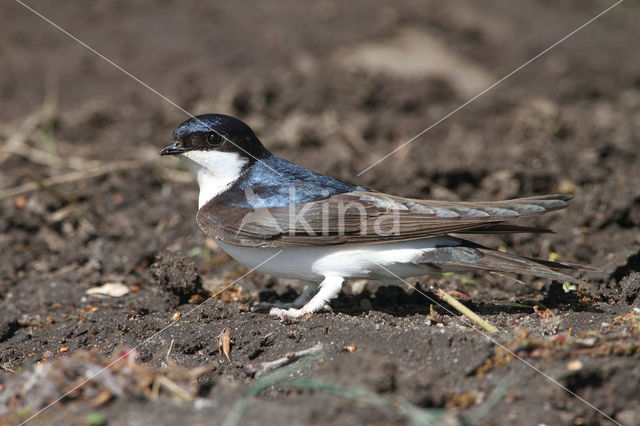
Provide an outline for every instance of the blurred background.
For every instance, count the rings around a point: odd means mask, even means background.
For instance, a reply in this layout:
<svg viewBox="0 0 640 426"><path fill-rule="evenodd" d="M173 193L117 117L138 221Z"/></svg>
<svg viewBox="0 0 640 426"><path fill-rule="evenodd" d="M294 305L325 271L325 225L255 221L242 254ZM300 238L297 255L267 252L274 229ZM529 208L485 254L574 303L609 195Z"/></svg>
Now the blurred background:
<svg viewBox="0 0 640 426"><path fill-rule="evenodd" d="M629 2L602 17L376 166L357 177L363 170L606 8L608 2L537 1L518 6L504 1L446 3L401 0L398 4L282 1L249 3L115 1L90 4L41 2L29 3L42 14L192 114L216 112L234 115L247 122L271 151L309 168L366 186L404 196L473 200L515 197L553 192L571 192L577 195L568 213L553 218L561 235L553 240L564 257L605 267L619 265L638 245L638 236L628 230L638 225L638 142L640 93L640 56L631 54L639 39L631 29L637 17L638 3ZM51 194L19 193L32 203L20 215L7 190L73 171L104 172L100 176L75 180L69 196L82 199L89 210L110 208L116 188L120 204L92 225L96 231L147 240L140 219L154 229L161 222L186 222L177 232L184 237L202 239L192 224L197 188L175 159L159 159L158 150L169 140L174 127L188 116L18 3L8 0L3 8L0 48L0 135L2 139L0 185L5 192L1 214L4 252L14 252L16 240L30 246L32 238L13 236L13 232L41 230L40 217L23 218L36 210L53 213L69 203ZM65 224L77 228L71 214L44 234L60 235L63 246ZM155 249L167 244L165 233L143 242ZM547 257L550 247L530 247L530 254ZM38 249L24 255L27 263L39 258ZM4 259L4 276L17 273Z"/></svg>
<svg viewBox="0 0 640 426"><path fill-rule="evenodd" d="M385 192L405 196L454 200L489 200L557 192L577 194L567 211L542 217L534 224L552 227L558 235L493 237L484 242L532 256L594 265L602 271L588 274L592 292L616 291L622 279L640 268L640 57L637 53L640 3L624 2L365 173L365 169L614 3L600 0L510 2L506 1L303 1L235 2L122 0L109 2L29 1L28 5L194 116L213 112L233 115L247 122L272 152L319 172ZM4 0L0 17L0 292L6 322L23 315L55 315L86 309L80 300L86 286L115 281L153 291L148 267L166 247L189 255L212 288L225 280L224 272L238 267L208 242L196 227L197 186L177 160L157 155L179 123L188 118L184 112L84 47L17 2ZM528 287L493 278L487 289L465 288L472 296L508 300L514 295L534 296L543 284ZM20 365L27 361L31 348L5 338L1 361ZM250 286L281 285L258 275L245 285ZM105 330L106 352L118 340ZM49 340L36 350L57 349L58 343ZM76 348L92 346L74 340Z"/></svg>

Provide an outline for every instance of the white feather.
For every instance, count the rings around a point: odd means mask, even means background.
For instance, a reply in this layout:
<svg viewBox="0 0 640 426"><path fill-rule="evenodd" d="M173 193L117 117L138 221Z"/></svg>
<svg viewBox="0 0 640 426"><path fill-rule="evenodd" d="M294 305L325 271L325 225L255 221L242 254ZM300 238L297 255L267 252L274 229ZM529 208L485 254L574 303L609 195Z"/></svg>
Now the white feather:
<svg viewBox="0 0 640 426"><path fill-rule="evenodd" d="M405 278L443 271L420 260L428 251L435 251L436 247L445 245L454 246L458 244L454 238L444 236L423 239L379 244L344 246L269 248L241 247L215 240L224 251L239 262L250 268L254 268L280 251L283 251L256 270L274 276L318 282L329 276L336 276L348 279L384 279L401 277Z"/></svg>
<svg viewBox="0 0 640 426"><path fill-rule="evenodd" d="M243 167L247 164L248 160L237 153L233 152L207 151L189 151L180 155L181 159L196 179L200 188L199 197L198 208L200 208L216 196L223 192L235 181L240 177Z"/></svg>

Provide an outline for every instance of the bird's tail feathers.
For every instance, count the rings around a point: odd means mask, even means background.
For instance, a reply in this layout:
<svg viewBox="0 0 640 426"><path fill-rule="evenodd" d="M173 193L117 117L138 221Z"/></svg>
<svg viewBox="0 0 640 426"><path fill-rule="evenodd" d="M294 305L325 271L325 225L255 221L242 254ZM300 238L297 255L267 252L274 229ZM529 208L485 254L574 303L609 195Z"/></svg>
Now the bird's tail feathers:
<svg viewBox="0 0 640 426"><path fill-rule="evenodd" d="M591 270L596 269L586 266L567 263L563 263L531 258L516 255L495 250L465 241L465 245L450 247L438 247L436 251L436 258L432 263L439 266L444 270L481 270L499 272L511 274L521 274L561 281L567 281L583 285L587 284L585 281L555 270L557 269L568 270Z"/></svg>

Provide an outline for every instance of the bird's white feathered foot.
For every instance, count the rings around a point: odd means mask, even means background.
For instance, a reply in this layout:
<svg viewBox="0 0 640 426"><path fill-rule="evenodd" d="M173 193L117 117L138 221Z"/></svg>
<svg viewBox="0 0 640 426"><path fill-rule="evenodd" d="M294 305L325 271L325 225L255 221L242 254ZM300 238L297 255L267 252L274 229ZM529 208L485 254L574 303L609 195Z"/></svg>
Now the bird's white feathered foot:
<svg viewBox="0 0 640 426"><path fill-rule="evenodd" d="M301 294L292 302L260 302L251 310L258 311L268 311L275 308L286 310L290 308L301 308L315 296L319 290L320 283L311 283L306 286Z"/></svg>
<svg viewBox="0 0 640 426"><path fill-rule="evenodd" d="M319 291L301 308L292 307L287 309L273 307L268 314L282 318L299 318L305 315L317 312L323 309L329 309L328 302L332 299L336 298L340 292L344 278L337 276L328 276L319 284Z"/></svg>

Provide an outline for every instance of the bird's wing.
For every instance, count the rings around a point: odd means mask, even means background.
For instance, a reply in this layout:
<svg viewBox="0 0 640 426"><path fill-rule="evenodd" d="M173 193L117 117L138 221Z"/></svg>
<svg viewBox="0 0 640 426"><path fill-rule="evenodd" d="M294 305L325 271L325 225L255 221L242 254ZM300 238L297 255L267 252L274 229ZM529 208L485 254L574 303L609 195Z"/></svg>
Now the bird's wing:
<svg viewBox="0 0 640 426"><path fill-rule="evenodd" d="M227 206L211 202L201 208L197 216L198 223L202 230L211 237L236 245L260 247L311 246L341 244L368 244L433 237L450 233L516 232L537 230L500 223L526 216L536 215L564 208L572 195L550 195L491 202L446 202L403 198L372 191L354 191L333 195L322 200L284 207L249 209Z"/></svg>

